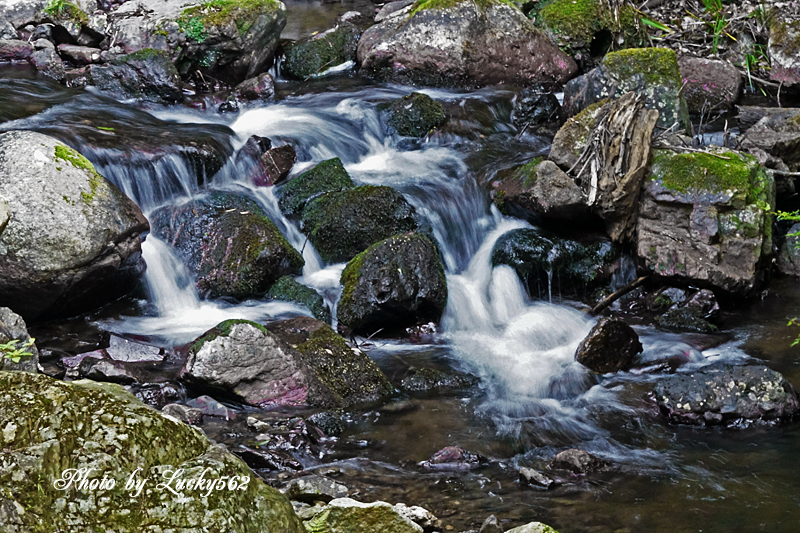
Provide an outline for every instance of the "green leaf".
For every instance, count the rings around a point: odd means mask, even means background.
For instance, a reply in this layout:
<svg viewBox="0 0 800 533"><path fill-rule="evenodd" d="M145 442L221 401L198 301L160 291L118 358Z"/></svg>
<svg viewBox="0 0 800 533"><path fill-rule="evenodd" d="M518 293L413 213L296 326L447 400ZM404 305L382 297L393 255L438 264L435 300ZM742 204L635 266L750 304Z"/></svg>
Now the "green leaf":
<svg viewBox="0 0 800 533"><path fill-rule="evenodd" d="M646 25L669 33L673 33L675 31L670 28L656 21L643 17L642 16L641 22Z"/></svg>

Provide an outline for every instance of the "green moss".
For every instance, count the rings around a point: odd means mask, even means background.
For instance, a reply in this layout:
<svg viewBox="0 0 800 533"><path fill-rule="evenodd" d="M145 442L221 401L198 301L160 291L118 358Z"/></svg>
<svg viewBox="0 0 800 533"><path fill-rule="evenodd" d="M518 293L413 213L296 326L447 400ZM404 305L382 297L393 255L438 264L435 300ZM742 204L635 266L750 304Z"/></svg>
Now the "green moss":
<svg viewBox="0 0 800 533"><path fill-rule="evenodd" d="M89 175L89 180L90 192L82 191L81 196L85 203L89 203L94 200L98 188L103 182L103 178L95 169L91 162L78 152L64 145L58 144L55 148L55 159L67 162L74 167L87 171Z"/></svg>
<svg viewBox="0 0 800 533"><path fill-rule="evenodd" d="M344 303L349 307L349 303L352 301L353 293L360 279L361 273L365 257L381 243L376 243L357 255L348 262L340 277L340 282L344 288L340 298L340 305Z"/></svg>
<svg viewBox="0 0 800 533"><path fill-rule="evenodd" d="M282 211L288 215L295 215L300 213L310 199L324 193L352 189L355 185L343 166L339 157L321 162L311 169L301 174L284 185L278 190L279 204Z"/></svg>
<svg viewBox="0 0 800 533"><path fill-rule="evenodd" d="M146 61L154 59L165 60L170 61L168 51L149 48L145 48L123 56L117 59L117 63L124 64L133 61Z"/></svg>
<svg viewBox="0 0 800 533"><path fill-rule="evenodd" d="M466 0L417 0L412 7L410 14L413 16L417 13L424 10L442 10L454 7L462 3L466 3ZM468 2L483 10L497 4L505 4L518 10L516 5L510 0L471 0Z"/></svg>
<svg viewBox="0 0 800 533"><path fill-rule="evenodd" d="M789 57L796 56L800 51L800 21L789 21L779 20L778 17L774 17L774 21L770 26L770 41L781 48L783 54Z"/></svg>
<svg viewBox="0 0 800 533"><path fill-rule="evenodd" d="M355 51L360 33L357 27L351 24L340 24L336 29L321 36L318 35L289 44L285 47L285 58L281 65L281 72L298 79L305 79L321 72L326 69L355 59Z"/></svg>
<svg viewBox="0 0 800 533"><path fill-rule="evenodd" d="M425 94L415 92L394 101L388 108L389 117L387 123L390 128L402 136L417 137L422 137L443 123L446 117L444 107Z"/></svg>
<svg viewBox="0 0 800 533"><path fill-rule="evenodd" d="M197 42L203 42L207 36L207 30L211 27L224 27L233 22L236 26L240 35L247 33L260 15L272 13L280 9L280 4L274 0L209 0L199 5L184 10L181 16L177 21L181 29L191 39Z"/></svg>
<svg viewBox="0 0 800 533"><path fill-rule="evenodd" d="M718 193L731 190L741 192L745 198L750 191L753 174L753 169L748 163L748 159L733 152L726 152L722 155L730 159L724 159L703 153L676 153L665 150L657 150L653 158L653 179L657 179L667 188L680 193L686 193L691 190Z"/></svg>
<svg viewBox="0 0 800 533"><path fill-rule="evenodd" d="M519 169L516 174L516 179L521 180L522 186L527 189L533 186L538 176L535 168L543 161L544 157L536 157Z"/></svg>
<svg viewBox="0 0 800 533"><path fill-rule="evenodd" d="M539 10L537 20L540 25L554 32L564 38L564 42L560 43L563 47L570 49L575 45L582 47L590 44L598 31L607 30L614 34L623 35L626 42L633 42L635 37L638 33L637 27L638 15L634 7L630 5L625 5L620 8L617 16L603 3L596 0L554 0L547 3Z"/></svg>
<svg viewBox="0 0 800 533"><path fill-rule="evenodd" d="M329 310L325 304L324 299L313 289L299 283L290 276L284 276L277 281L270 289L267 294L271 298L280 300L293 302L301 304L307 307L312 313L314 317L330 324L331 322L331 315Z"/></svg>
<svg viewBox="0 0 800 533"><path fill-rule="evenodd" d="M88 16L80 7L66 0L49 0L44 10L45 13L55 20L65 21L65 20L74 22L83 25L88 25Z"/></svg>
<svg viewBox="0 0 800 533"><path fill-rule="evenodd" d="M603 65L616 74L621 79L628 79L641 74L647 84L666 84L674 82L680 82L680 75L677 62L677 57L674 51L666 48L636 48L612 52L606 55L603 61Z"/></svg>

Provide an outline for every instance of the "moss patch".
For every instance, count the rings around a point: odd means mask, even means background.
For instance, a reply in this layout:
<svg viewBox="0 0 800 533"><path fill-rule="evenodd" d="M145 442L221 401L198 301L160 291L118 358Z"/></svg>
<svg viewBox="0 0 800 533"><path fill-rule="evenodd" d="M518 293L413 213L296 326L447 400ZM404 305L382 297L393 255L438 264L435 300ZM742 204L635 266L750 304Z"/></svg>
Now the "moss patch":
<svg viewBox="0 0 800 533"><path fill-rule="evenodd" d="M84 170L89 174L89 181L90 191L82 191L81 196L86 204L94 200L98 189L103 182L103 178L95 169L91 162L78 152L64 145L57 144L55 148L54 159L67 162L76 168Z"/></svg>
<svg viewBox="0 0 800 533"><path fill-rule="evenodd" d="M410 14L412 17L417 13L424 10L441 10L448 9L467 2L467 0L417 0L412 7ZM482 10L487 9L493 5L504 4L518 10L518 7L510 0L471 0L468 2Z"/></svg>
<svg viewBox="0 0 800 533"><path fill-rule="evenodd" d="M44 12L54 20L63 21L71 21L83 25L88 24L88 16L82 9L75 4L64 0L49 0L44 10Z"/></svg>
<svg viewBox="0 0 800 533"><path fill-rule="evenodd" d="M692 190L718 193L730 190L742 192L747 196L751 188L751 179L753 175L753 169L746 157L732 152L726 152L722 155L730 159L723 159L703 153L676 153L664 150L657 150L653 158L653 178L660 180L664 187L680 193L686 193Z"/></svg>
<svg viewBox="0 0 800 533"><path fill-rule="evenodd" d="M181 16L177 21L179 25L189 38L201 43L206 39L208 27L224 27L233 22L236 26L240 35L245 34L252 26L259 16L277 11L280 7L278 2L274 0L210 0L199 5L184 10Z"/></svg>
<svg viewBox="0 0 800 533"><path fill-rule="evenodd" d="M388 126L402 136L421 137L442 124L446 118L443 106L425 94L415 92L392 102L387 111L389 115L387 122Z"/></svg>
<svg viewBox="0 0 800 533"><path fill-rule="evenodd" d="M623 42L629 46L642 40L638 38L638 15L635 8L630 5L621 6L617 17L604 3L597 0L553 0L544 4L538 12L537 24L555 33L559 39L559 44L569 52L575 52L574 48L582 49L591 44L596 34L601 31L605 30L615 35L623 35ZM594 56L602 53L593 51Z"/></svg>
<svg viewBox="0 0 800 533"><path fill-rule="evenodd" d="M281 65L281 72L297 79L305 79L327 69L355 59L355 52L360 33L357 27L349 23L342 23L334 30L321 36L316 36L289 44L285 48L285 59Z"/></svg>
<svg viewBox="0 0 800 533"><path fill-rule="evenodd" d="M307 307L312 313L314 317L329 324L331 323L331 315L329 310L325 304L324 299L313 289L299 283L290 276L284 276L277 281L270 289L266 295L274 299L293 302L301 304Z"/></svg>
<svg viewBox="0 0 800 533"><path fill-rule="evenodd" d="M628 79L638 75L643 76L645 82L649 84L667 84L675 82L680 83L680 75L677 62L677 57L674 51L666 48L638 48L617 51L607 54L603 61L603 65L622 79Z"/></svg>
<svg viewBox="0 0 800 533"><path fill-rule="evenodd" d="M322 162L283 185L278 191L279 206L286 215L295 215L301 212L309 200L324 193L352 189L355 185L343 166L339 158L334 158Z"/></svg>
<svg viewBox="0 0 800 533"><path fill-rule="evenodd" d="M149 48L146 48L139 50L123 56L117 59L117 63L124 64L133 61L147 61L155 59L170 61L168 51Z"/></svg>
<svg viewBox="0 0 800 533"><path fill-rule="evenodd" d="M536 167L543 161L544 157L537 157L532 160L521 167L516 174L516 179L521 180L523 188L527 189L533 186L538 178L538 174L536 171Z"/></svg>
<svg viewBox="0 0 800 533"><path fill-rule="evenodd" d="M787 22L782 20L778 20L778 17L773 17L774 22L770 25L770 40L773 45L780 48L783 54L790 57L795 56L800 52L800 21L791 21Z"/></svg>

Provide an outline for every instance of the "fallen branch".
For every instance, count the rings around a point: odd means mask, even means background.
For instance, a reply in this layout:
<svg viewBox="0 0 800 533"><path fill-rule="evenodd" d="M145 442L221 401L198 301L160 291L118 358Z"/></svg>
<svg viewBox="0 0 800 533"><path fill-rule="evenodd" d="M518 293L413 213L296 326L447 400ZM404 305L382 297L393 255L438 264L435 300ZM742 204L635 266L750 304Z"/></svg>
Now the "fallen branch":
<svg viewBox="0 0 800 533"><path fill-rule="evenodd" d="M649 276L643 276L629 283L616 291L604 299L592 308L590 312L591 316L595 316L613 303L621 297L640 286L649 280Z"/></svg>

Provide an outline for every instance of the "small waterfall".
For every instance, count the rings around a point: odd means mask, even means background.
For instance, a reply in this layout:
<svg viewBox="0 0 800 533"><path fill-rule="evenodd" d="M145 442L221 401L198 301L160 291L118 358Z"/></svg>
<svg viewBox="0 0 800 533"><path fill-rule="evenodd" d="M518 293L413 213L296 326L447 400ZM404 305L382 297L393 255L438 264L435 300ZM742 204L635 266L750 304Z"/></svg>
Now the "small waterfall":
<svg viewBox="0 0 800 533"><path fill-rule="evenodd" d="M142 243L142 251L147 267L146 281L149 289L151 303L156 307L159 316L166 317L174 317L188 310L195 310L200 307L201 301L196 289L193 278L180 258L176 256L171 247L153 235L149 235L147 239Z"/></svg>

